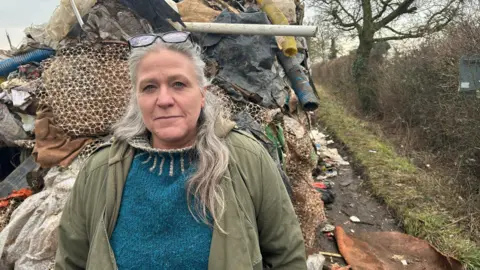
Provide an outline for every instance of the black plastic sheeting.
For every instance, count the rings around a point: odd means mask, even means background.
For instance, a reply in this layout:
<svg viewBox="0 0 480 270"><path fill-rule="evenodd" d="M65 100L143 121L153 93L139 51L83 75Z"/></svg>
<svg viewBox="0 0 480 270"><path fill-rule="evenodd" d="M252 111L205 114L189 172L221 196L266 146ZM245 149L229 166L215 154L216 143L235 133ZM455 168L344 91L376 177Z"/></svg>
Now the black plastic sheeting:
<svg viewBox="0 0 480 270"><path fill-rule="evenodd" d="M94 42L101 40L119 40L124 41L134 36L147 33L152 33L153 31L152 27L148 21L138 15L133 11L122 5L116 0L104 0L96 4L83 18L85 24L82 30L78 23L72 28L67 37L74 38L78 38L78 40ZM165 20L165 29L170 29L171 26Z"/></svg>
<svg viewBox="0 0 480 270"><path fill-rule="evenodd" d="M119 2L133 11L139 16L148 20L152 27L155 33L170 31L176 30L167 22L168 18L174 22L178 22L185 27L185 26L179 14L175 10L171 8L169 4L164 1L166 0L120 0Z"/></svg>
<svg viewBox="0 0 480 270"><path fill-rule="evenodd" d="M205 55L209 58L216 60L220 68L218 76L227 81L247 91L257 94L262 97L261 105L270 108L284 106L288 92L288 87L283 80L274 66L276 53L278 49L274 36L246 35L228 35L208 34L203 37L202 44L206 49ZM226 23L261 24L269 24L266 14L262 12L258 12L235 14L225 10L216 18L215 22Z"/></svg>

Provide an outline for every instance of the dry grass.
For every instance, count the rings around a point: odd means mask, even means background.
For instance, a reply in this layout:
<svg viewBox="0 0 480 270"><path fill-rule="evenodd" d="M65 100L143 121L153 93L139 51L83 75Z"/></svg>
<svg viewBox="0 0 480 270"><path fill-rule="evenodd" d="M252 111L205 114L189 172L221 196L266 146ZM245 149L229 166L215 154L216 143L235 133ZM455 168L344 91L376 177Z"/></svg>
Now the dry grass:
<svg viewBox="0 0 480 270"><path fill-rule="evenodd" d="M319 118L340 141L347 145L353 156L356 165L360 166L375 195L384 201L395 213L398 219L402 222L407 233L427 240L445 254L458 258L469 269L480 269L480 247L469 238L470 233L465 225L468 216L460 216L450 210L469 203L460 201L449 183L450 179L426 172L416 166L407 158L397 154L393 146L378 134L377 129L366 122L352 116L337 99L318 86L321 103ZM453 203L455 207L443 207Z"/></svg>

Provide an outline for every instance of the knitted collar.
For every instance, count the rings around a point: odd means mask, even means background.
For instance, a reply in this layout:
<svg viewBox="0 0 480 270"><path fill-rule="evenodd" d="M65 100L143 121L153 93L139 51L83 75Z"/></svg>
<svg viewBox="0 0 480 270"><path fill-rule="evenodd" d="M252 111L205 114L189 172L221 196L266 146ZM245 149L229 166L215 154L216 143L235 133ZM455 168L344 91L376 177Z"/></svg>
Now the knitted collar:
<svg viewBox="0 0 480 270"><path fill-rule="evenodd" d="M151 172L158 171L158 176L162 175L164 171L168 171L168 176L174 176L174 166L180 166L180 170L182 174L185 173L185 162L190 163L189 153L194 147L192 146L184 148L176 149L162 149L152 148L150 140L147 135L143 135L137 136L126 141L131 147L144 151L140 155L148 154L148 157L141 164L149 164L150 168L149 169ZM180 162L175 163L175 155ZM178 165L173 165L176 163Z"/></svg>
<svg viewBox="0 0 480 270"><path fill-rule="evenodd" d="M144 134L146 135L142 135L136 136L126 141L133 148L142 150L146 152L153 153L180 153L185 152L194 148L193 146L185 147L186 148L172 149L163 149L153 148L148 135Z"/></svg>

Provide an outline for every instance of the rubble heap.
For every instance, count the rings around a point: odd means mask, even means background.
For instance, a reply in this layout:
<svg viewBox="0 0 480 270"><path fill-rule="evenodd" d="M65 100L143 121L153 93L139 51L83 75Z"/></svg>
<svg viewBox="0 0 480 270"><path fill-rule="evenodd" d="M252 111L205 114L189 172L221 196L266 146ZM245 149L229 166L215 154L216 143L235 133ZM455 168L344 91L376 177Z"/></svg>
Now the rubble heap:
<svg viewBox="0 0 480 270"><path fill-rule="evenodd" d="M303 6L299 1L291 0L250 1L242 0L184 0L178 3L168 0L74 0L82 20L78 19L69 1L63 0L47 24L26 28L26 37L20 47L11 51L0 51L0 196L0 228L0 268L31 269L50 269L56 249L56 230L64 203L72 187L82 162L110 139L109 129L123 113L128 103L130 87L127 67L128 47L126 39L139 34L176 30L183 22L207 22L269 24L277 22L270 16L269 9L280 10L289 24L301 24L303 17ZM291 76L308 79L308 49L304 38L289 39L293 44L284 37L245 35L193 34L193 40L204 48L204 57L207 64L206 73L213 81L209 91L224 101L230 110L232 118L240 128L252 134L264 145L277 164L300 220L307 247L314 248L317 227L325 220L321 195L313 187L312 171L316 166L318 158L309 134L310 113L317 108L318 104L308 80L303 82L309 92L298 96L301 90ZM287 45L295 48L296 55L288 57L284 55ZM22 188L30 192L20 192L31 196L12 196Z"/></svg>

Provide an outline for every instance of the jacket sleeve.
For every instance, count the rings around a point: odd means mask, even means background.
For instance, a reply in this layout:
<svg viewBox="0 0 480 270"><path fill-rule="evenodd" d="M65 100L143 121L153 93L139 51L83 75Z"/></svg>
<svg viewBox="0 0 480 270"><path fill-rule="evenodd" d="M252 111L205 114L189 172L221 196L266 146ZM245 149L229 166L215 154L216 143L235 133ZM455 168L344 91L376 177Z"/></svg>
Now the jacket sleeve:
<svg viewBox="0 0 480 270"><path fill-rule="evenodd" d="M86 178L85 168L83 168L79 174L69 197L66 202L60 222L58 230L58 247L55 260L55 270L85 269L89 250L89 240L88 242L85 214L85 204L83 201L84 190Z"/></svg>
<svg viewBox="0 0 480 270"><path fill-rule="evenodd" d="M260 156L260 164L259 179L257 179L261 185L261 194L257 214L257 223L259 235L260 246L263 258L264 264L273 269L287 269L289 270L306 269L306 258L304 241L298 220L291 202L276 165L273 160L265 150L262 150Z"/></svg>

